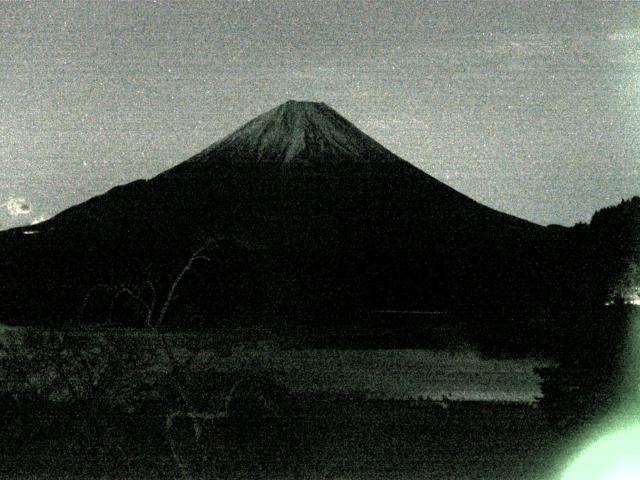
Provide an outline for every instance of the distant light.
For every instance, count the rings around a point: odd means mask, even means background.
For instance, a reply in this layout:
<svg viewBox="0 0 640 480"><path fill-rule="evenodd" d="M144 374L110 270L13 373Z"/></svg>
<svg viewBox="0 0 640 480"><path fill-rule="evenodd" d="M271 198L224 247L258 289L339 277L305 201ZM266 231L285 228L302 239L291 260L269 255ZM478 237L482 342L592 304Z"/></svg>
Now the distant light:
<svg viewBox="0 0 640 480"><path fill-rule="evenodd" d="M625 305L640 305L640 296L637 294L630 294L626 295L622 295L621 302ZM604 305L607 306L611 306L617 303L613 300L607 300Z"/></svg>
<svg viewBox="0 0 640 480"><path fill-rule="evenodd" d="M636 292L628 294L624 297L624 303L628 305L640 305L640 296Z"/></svg>

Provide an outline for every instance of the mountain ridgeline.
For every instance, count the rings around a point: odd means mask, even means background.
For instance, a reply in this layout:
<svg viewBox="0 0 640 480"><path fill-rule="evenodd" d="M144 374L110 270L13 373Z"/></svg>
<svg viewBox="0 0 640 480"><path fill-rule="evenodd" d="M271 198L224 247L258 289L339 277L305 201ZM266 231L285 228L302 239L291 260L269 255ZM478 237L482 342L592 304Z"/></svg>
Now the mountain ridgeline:
<svg viewBox="0 0 640 480"><path fill-rule="evenodd" d="M586 298L606 297L607 276L620 274L606 267L601 273L584 272L585 260L606 238L591 235L592 227L543 227L488 208L449 187L390 152L325 104L291 101L261 115L193 157L154 178L124 185L69 209L43 223L0 233L2 294L0 313L5 324L109 322L126 325L142 325L139 300L161 299L193 252L208 239L213 241L207 251L210 261L197 261L181 282L167 322L177 327L258 324L272 328L306 327L321 330L355 312L378 310L434 310L452 312L494 312L536 315L564 302L578 300L584 289L592 289ZM116 293L124 287L136 292L137 301Z"/></svg>

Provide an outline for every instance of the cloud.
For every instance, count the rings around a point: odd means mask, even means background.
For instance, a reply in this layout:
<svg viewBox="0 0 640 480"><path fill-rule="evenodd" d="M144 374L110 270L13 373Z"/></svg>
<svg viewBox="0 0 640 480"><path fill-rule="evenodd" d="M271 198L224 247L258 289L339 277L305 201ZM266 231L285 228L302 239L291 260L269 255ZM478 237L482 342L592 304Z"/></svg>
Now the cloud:
<svg viewBox="0 0 640 480"><path fill-rule="evenodd" d="M40 215L32 220L31 225L35 225L43 222L49 219L50 217L44 215Z"/></svg>
<svg viewBox="0 0 640 480"><path fill-rule="evenodd" d="M629 30L625 30L612 33L607 36L608 40L613 41L629 41L640 40L640 30L636 29Z"/></svg>
<svg viewBox="0 0 640 480"><path fill-rule="evenodd" d="M9 215L13 217L21 215L25 215L30 214L32 209L30 204L24 198L18 197L10 197L3 205L5 206Z"/></svg>

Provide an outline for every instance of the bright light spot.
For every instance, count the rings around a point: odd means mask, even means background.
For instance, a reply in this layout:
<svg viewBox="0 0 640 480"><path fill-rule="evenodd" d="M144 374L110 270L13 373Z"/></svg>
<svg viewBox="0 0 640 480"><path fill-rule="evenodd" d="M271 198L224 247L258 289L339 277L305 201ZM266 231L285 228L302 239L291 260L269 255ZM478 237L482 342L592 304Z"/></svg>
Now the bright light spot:
<svg viewBox="0 0 640 480"><path fill-rule="evenodd" d="M640 309L634 307L631 318L632 322L626 348L627 357L626 379L620 387L624 400L610 415L608 419L592 430L593 440L586 442L585 447L568 464L559 480L640 480L640 392L638 388L640 383ZM640 301L639 292L637 286L634 290L625 292L621 297L625 304L639 305Z"/></svg>
<svg viewBox="0 0 640 480"><path fill-rule="evenodd" d="M623 295L624 303L628 305L640 305L640 296L637 291L633 291L635 292L629 292L625 295Z"/></svg>
<svg viewBox="0 0 640 480"><path fill-rule="evenodd" d="M574 460L561 478L561 480L640 480L640 424L636 424L631 427L622 427L618 430L601 438L590 445Z"/></svg>
<svg viewBox="0 0 640 480"><path fill-rule="evenodd" d="M632 293L634 294L628 294L622 295L621 299L623 304L628 305L640 305L640 296L636 293ZM604 305L607 306L611 306L615 304L614 300L607 300Z"/></svg>
<svg viewBox="0 0 640 480"><path fill-rule="evenodd" d="M640 479L640 471L637 467L624 465L619 468L616 468L610 472L606 475L605 480L636 480Z"/></svg>

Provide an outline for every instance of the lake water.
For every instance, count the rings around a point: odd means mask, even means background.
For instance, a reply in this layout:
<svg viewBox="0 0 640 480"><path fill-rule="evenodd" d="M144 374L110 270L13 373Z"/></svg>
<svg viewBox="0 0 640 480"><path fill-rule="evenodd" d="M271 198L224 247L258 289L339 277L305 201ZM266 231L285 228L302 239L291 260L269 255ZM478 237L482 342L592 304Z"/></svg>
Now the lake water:
<svg viewBox="0 0 640 480"><path fill-rule="evenodd" d="M451 399L516 401L534 401L540 394L539 377L533 373L534 367L545 366L544 361L528 359L511 360L482 358L479 354L469 351L436 351L405 349L387 350L300 349L275 351L268 349L247 349L217 360L229 370L250 365L261 365L267 370L276 372L293 392L332 392L336 393L359 392L378 397L428 397L439 399L445 396Z"/></svg>
<svg viewBox="0 0 640 480"><path fill-rule="evenodd" d="M378 398L428 397L438 400L444 397L469 400L534 401L540 394L539 380L533 369L545 365L544 361L529 359L487 359L470 350L436 351L413 349L358 350L341 349L283 348L277 341L233 342L217 338L218 348L207 341L217 336L204 334L168 334L178 358L198 353L193 367L206 369L213 365L220 371L250 371L274 376L295 393L356 393ZM110 335L133 337L138 347L149 351L154 364L161 370L166 359L154 335L143 331L112 331Z"/></svg>

